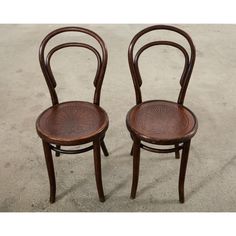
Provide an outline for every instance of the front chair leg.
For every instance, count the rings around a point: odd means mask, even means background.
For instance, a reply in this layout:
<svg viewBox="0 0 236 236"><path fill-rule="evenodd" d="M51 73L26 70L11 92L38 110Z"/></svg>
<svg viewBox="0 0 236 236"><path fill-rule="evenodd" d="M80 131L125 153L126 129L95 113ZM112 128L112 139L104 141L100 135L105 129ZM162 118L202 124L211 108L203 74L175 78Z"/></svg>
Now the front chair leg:
<svg viewBox="0 0 236 236"><path fill-rule="evenodd" d="M109 156L109 154L104 141L103 139L101 142L101 147L105 156Z"/></svg>
<svg viewBox="0 0 236 236"><path fill-rule="evenodd" d="M103 202L105 201L105 198L103 188L102 181L101 164L100 146L100 141L99 139L93 142L94 149L93 147L94 154L94 158L95 174L96 183L99 197L100 201Z"/></svg>
<svg viewBox="0 0 236 236"><path fill-rule="evenodd" d="M180 169L179 180L179 199L180 203L184 203L184 186L186 171L188 159L189 152L191 140L188 141L183 144L183 147L181 161Z"/></svg>
<svg viewBox="0 0 236 236"><path fill-rule="evenodd" d="M140 157L140 140L134 140L132 151L133 155L133 178L132 183L131 194L130 198L135 200L136 194L138 183L139 173Z"/></svg>
<svg viewBox="0 0 236 236"><path fill-rule="evenodd" d="M56 183L54 169L53 161L52 156L51 150L49 144L43 141L43 145L45 157L47 169L49 178L50 188L50 203L54 203L55 202L56 190Z"/></svg>
<svg viewBox="0 0 236 236"><path fill-rule="evenodd" d="M178 150L176 151L175 152L175 158L178 159L180 158L180 151ZM175 148L178 148L179 146L179 144L175 144Z"/></svg>

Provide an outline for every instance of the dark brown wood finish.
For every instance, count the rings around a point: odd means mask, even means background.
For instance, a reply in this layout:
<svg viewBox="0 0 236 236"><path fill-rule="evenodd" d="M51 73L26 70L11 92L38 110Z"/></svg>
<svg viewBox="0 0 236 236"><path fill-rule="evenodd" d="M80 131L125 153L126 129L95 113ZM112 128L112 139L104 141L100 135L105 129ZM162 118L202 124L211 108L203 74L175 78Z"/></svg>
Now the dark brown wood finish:
<svg viewBox="0 0 236 236"><path fill-rule="evenodd" d="M195 61L195 56L196 54L194 45L190 36L182 30L172 26L160 25L154 25L143 30L134 36L130 44L128 52L128 59L136 96L136 104L128 113L126 119L126 124L133 140L133 144L130 155L133 155L133 179L131 191L131 198L135 199L138 183L140 157L140 148L157 153L168 153L175 152L175 159L179 159L181 150L182 150L179 183L179 200L182 204L184 201L184 184L191 138L196 134L198 126L197 118L188 108L183 105L187 88L192 72ZM141 89L142 81L138 62L141 55L145 50L151 47L160 45L165 45L169 47L175 47L181 51L185 59L183 71L180 80L180 90L177 102L161 100L142 101ZM190 55L184 47L172 41L156 41L148 43L140 48L135 55L133 51L139 38L145 34L155 30L167 30L172 31L181 35L186 39L190 47ZM160 145L174 145L174 148L164 149L153 148L142 143L142 141L153 144Z"/></svg>
<svg viewBox="0 0 236 236"><path fill-rule="evenodd" d="M189 152L191 139L190 141L185 142L183 146L182 156L181 161L180 169L179 180L179 201L182 203L184 203L184 186L186 171L188 159Z"/></svg>
<svg viewBox="0 0 236 236"><path fill-rule="evenodd" d="M101 165L100 147L100 139L98 139L93 142L94 149L94 158L95 176L96 181L99 197L100 201L103 202L105 201L105 197L104 195L102 182Z"/></svg>
<svg viewBox="0 0 236 236"><path fill-rule="evenodd" d="M38 118L36 125L39 136L47 142L56 144L61 145L75 145L87 143L93 141L96 136L103 136L108 127L108 117L105 111L100 107L98 105L87 102L77 101L67 102L58 104L51 107L44 111Z"/></svg>
<svg viewBox="0 0 236 236"><path fill-rule="evenodd" d="M103 190L102 179L101 164L100 149L101 147L105 156L109 156L104 140L105 134L109 124L107 113L100 107L100 99L101 89L107 64L107 50L104 41L97 34L90 30L79 27L65 27L53 31L46 36L40 45L39 56L40 65L50 93L52 102L52 106L47 109L40 114L36 122L36 129L39 136L42 139L50 185L50 201L51 203L55 202L56 196L56 183L52 156L51 151L55 151L56 156L60 156L60 153L69 154L74 154L89 151L93 149L94 154L95 174L98 193L100 201L104 203L105 199ZM93 103L81 101L71 101L60 103L55 89L57 84L52 71L50 62L52 57L55 52L67 47L79 47L87 49L94 53L97 59L97 69L94 82L95 89ZM47 55L45 55L45 50L48 42L55 36L67 32L76 32L86 34L94 38L98 43L100 45L102 54L100 54L97 49L85 43L77 42L69 42L58 45L51 49ZM63 146L67 146L82 145L88 143L92 143L91 146L77 150L68 150L60 147Z"/></svg>
<svg viewBox="0 0 236 236"><path fill-rule="evenodd" d="M50 185L50 201L51 203L55 202L56 190L56 183L54 169L53 161L52 156L51 150L49 144L43 141L43 145L45 157L48 173Z"/></svg>
<svg viewBox="0 0 236 236"><path fill-rule="evenodd" d="M134 139L133 148L132 146L133 160L133 179L131 193L131 197L133 200L136 196L136 193L138 184L139 174L140 158L140 140L138 139Z"/></svg>

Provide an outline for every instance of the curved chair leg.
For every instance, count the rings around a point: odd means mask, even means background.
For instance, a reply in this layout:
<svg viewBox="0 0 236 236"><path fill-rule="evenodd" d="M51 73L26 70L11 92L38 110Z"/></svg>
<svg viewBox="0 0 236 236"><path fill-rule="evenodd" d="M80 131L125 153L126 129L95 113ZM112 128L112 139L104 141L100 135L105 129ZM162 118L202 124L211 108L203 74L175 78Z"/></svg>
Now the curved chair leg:
<svg viewBox="0 0 236 236"><path fill-rule="evenodd" d="M179 151L175 151L175 158L178 159L180 158L180 151L178 150ZM179 144L175 144L175 148L179 147Z"/></svg>
<svg viewBox="0 0 236 236"><path fill-rule="evenodd" d="M45 157L47 168L49 178L50 188L50 203L54 203L55 202L56 190L56 183L54 169L52 155L51 150L49 144L43 141L43 145Z"/></svg>
<svg viewBox="0 0 236 236"><path fill-rule="evenodd" d="M133 148L134 144L133 143L130 153L130 155L133 156Z"/></svg>
<svg viewBox="0 0 236 236"><path fill-rule="evenodd" d="M105 156L109 156L109 154L104 141L103 139L101 142L101 147Z"/></svg>
<svg viewBox="0 0 236 236"><path fill-rule="evenodd" d="M179 180L179 199L180 203L184 203L184 186L186 171L188 159L189 152L191 140L188 141L183 144L183 147L181 161L180 169Z"/></svg>
<svg viewBox="0 0 236 236"><path fill-rule="evenodd" d="M55 156L59 157L60 156L60 152L56 152ZM56 145L56 148L60 149L60 145Z"/></svg>
<svg viewBox="0 0 236 236"><path fill-rule="evenodd" d="M101 164L100 146L100 140L97 140L93 142L94 147L93 149L94 153L94 157L95 175L96 182L99 198L102 203L103 201L104 203L105 199L103 188L102 181Z"/></svg>
<svg viewBox="0 0 236 236"><path fill-rule="evenodd" d="M138 183L139 173L140 157L140 140L134 140L133 147L133 176L131 192L130 198L135 200L136 194Z"/></svg>

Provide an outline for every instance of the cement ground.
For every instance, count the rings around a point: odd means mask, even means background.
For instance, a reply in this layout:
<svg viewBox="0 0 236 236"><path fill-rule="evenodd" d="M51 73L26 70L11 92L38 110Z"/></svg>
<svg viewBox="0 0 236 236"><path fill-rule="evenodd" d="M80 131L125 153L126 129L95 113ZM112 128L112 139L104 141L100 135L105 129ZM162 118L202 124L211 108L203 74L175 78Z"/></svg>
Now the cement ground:
<svg viewBox="0 0 236 236"><path fill-rule="evenodd" d="M136 200L129 200L132 172L132 159L130 155L131 140L125 125L126 112L135 104L134 90L127 62L127 48L133 36L147 25L81 25L97 32L106 42L109 54L109 60L102 90L101 105L108 113L110 120L110 126L106 135L106 143L110 153L110 157L102 157L103 182L106 199L105 203L99 203L95 184L92 152L78 155L64 155L54 160L57 182L57 201L53 204L49 203L49 186L41 141L35 130L35 121L38 115L51 104L48 90L39 66L38 57L38 49L43 36L62 25L0 25L0 140L1 146L0 169L0 211L55 211L124 212L145 211L149 212L226 211L236 211L236 131L235 127L236 109L235 95L236 87L236 25L178 25L191 35L197 50L197 59L187 93L185 103L198 117L199 129L192 141L185 185L186 201L183 205L178 202L178 177L180 161L175 159L173 154L157 154L141 151L140 178ZM162 47L147 51L142 57L141 68L143 76L143 99L165 99L176 100L179 87L179 79L184 58L175 50ZM64 53L58 53L53 63L60 101L73 100L85 100L92 101L93 93L92 81L95 70L95 63L89 54L73 49L65 49Z"/></svg>

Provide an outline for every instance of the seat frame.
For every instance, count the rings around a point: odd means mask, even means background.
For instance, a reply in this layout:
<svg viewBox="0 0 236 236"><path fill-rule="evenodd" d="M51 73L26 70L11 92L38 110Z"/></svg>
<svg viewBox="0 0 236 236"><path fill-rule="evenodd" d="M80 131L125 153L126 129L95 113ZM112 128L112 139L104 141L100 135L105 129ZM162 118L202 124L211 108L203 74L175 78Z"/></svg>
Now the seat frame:
<svg viewBox="0 0 236 236"><path fill-rule="evenodd" d="M90 30L80 27L64 27L55 30L48 34L43 40L40 46L39 51L39 60L42 72L44 76L51 96L52 106L60 105L57 94L55 89L57 85L55 78L52 71L50 62L52 57L55 52L64 48L71 47L78 47L87 49L94 53L97 59L97 68L95 78L93 82L95 89L93 101L94 105L100 106L100 97L102 85L106 69L107 64L108 56L107 50L104 42L100 36L94 32ZM41 134L40 136L42 140L46 163L49 178L50 188L50 203L55 202L56 196L56 182L53 162L52 153L51 151L55 151L56 156L60 156L60 153L67 154L76 154L85 152L93 150L94 158L95 177L99 198L102 203L105 199L102 182L101 162L100 151L100 147L101 147L105 156L109 155L104 141L105 133L109 125L102 132L91 140L83 140L73 144L65 142L65 141L60 145L48 142L46 138L43 138ZM70 42L61 44L54 47L48 52L47 56L45 56L45 50L48 43L54 36L67 32L75 32L85 34L92 37L97 41L101 48L101 54L92 46L85 43L75 42ZM92 144L88 147L80 149L74 150L70 150L62 149L61 145L65 146L78 145L85 144L91 142L92 140Z"/></svg>
<svg viewBox="0 0 236 236"><path fill-rule="evenodd" d="M176 48L180 50L184 56L185 60L184 67L180 80L180 85L181 87L178 98L177 103L183 106L184 101L187 89L192 72L195 61L196 53L195 47L191 38L186 32L176 27L164 25L155 25L146 28L141 31L134 36L129 46L128 53L128 58L129 66L135 90L136 101L136 105L142 104L142 100L141 89L142 81L140 73L139 68L138 62L141 54L147 49L151 47L160 45L164 45ZM131 137L133 141L133 145L130 154L133 155L133 177L131 191L131 199L135 199L137 190L139 176L140 156L140 148L149 151L157 153L170 153L174 152L176 159L180 159L180 151L182 150L180 169L179 178L179 200L182 204L185 201L184 196L184 185L187 165L190 145L192 136L196 133L197 127L198 127L197 120L194 114L192 113L196 121L195 128L196 129L193 135L183 141L176 140L174 143L174 148L162 149L154 148L142 143L142 137L133 131L132 130L128 121L128 113L126 121L127 127L130 133ZM172 41L154 41L146 44L139 49L134 56L134 49L137 42L141 36L155 30L162 30L171 31L183 36L187 41L190 47L190 55L184 47ZM149 138L144 142L160 145L169 145L169 143L162 139L161 143L156 142L156 140Z"/></svg>

